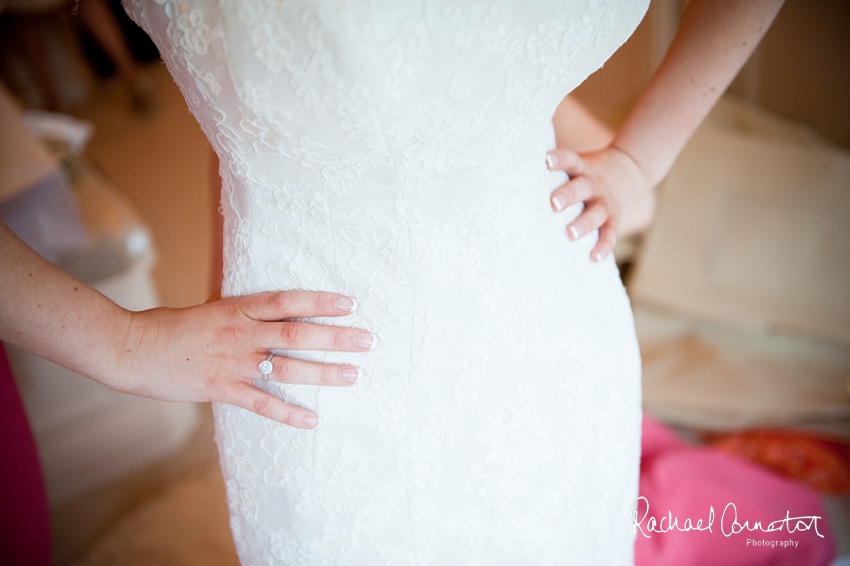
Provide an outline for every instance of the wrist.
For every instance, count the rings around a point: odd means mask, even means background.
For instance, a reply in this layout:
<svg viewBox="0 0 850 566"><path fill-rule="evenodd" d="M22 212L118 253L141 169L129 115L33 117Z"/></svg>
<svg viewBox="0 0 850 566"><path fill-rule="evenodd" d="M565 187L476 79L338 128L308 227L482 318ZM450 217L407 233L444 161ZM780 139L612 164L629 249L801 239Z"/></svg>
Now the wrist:
<svg viewBox="0 0 850 566"><path fill-rule="evenodd" d="M110 322L103 327L108 333L104 341L108 346L92 376L97 381L109 387L122 392L129 392L129 386L132 362L139 355L140 335L138 329L139 325L136 320L138 313L125 309L113 303L108 316Z"/></svg>
<svg viewBox="0 0 850 566"><path fill-rule="evenodd" d="M657 183L654 178L644 165L635 157L634 153L625 148L615 140L609 145L609 149L613 158L618 161L625 170L638 181L637 183L638 191L641 195L645 193L651 192L654 187Z"/></svg>

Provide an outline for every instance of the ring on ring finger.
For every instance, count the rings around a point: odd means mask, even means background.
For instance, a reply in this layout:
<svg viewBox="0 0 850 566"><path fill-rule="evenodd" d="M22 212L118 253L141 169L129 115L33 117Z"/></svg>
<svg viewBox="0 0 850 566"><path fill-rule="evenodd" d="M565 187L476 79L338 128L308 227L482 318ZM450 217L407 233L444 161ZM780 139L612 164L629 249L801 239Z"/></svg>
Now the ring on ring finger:
<svg viewBox="0 0 850 566"><path fill-rule="evenodd" d="M262 375L264 380L267 381L269 376L272 372L274 367L271 360L275 357L275 353L270 353L267 358L260 363L258 367L260 372Z"/></svg>

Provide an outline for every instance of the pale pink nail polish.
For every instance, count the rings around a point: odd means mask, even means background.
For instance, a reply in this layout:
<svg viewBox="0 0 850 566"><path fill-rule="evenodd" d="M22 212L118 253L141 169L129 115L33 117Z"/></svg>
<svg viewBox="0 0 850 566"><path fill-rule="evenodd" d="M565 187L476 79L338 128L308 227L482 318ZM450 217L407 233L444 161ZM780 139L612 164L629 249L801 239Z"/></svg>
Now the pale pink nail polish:
<svg viewBox="0 0 850 566"><path fill-rule="evenodd" d="M354 383L358 380L360 373L359 368L345 368L340 371L340 378L343 382L350 383Z"/></svg>
<svg viewBox="0 0 850 566"><path fill-rule="evenodd" d="M565 207L567 200L564 195L556 195L552 200L554 208L559 212Z"/></svg>
<svg viewBox="0 0 850 566"><path fill-rule="evenodd" d="M337 297L334 302L336 308L344 312L354 312L358 305L356 299L345 297Z"/></svg>
<svg viewBox="0 0 850 566"><path fill-rule="evenodd" d="M579 233L576 227L572 225L569 229L569 231L570 237L574 240L580 239L579 238Z"/></svg>
<svg viewBox="0 0 850 566"><path fill-rule="evenodd" d="M547 165L550 169L555 167L558 163L558 159L556 155L551 153L546 155L546 163Z"/></svg>
<svg viewBox="0 0 850 566"><path fill-rule="evenodd" d="M369 349L373 347L375 341L371 334L367 333L360 333L354 336L354 344L360 348Z"/></svg>

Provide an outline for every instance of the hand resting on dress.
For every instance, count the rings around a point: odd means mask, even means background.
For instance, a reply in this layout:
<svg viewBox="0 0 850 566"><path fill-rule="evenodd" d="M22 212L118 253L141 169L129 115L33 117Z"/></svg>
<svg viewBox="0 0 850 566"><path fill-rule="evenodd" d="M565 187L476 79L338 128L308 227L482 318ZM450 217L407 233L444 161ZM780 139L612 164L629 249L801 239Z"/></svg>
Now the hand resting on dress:
<svg viewBox="0 0 850 566"><path fill-rule="evenodd" d="M314 412L285 402L255 387L252 382L261 376L258 366L273 349L363 352L368 350L374 342L371 334L362 329L289 320L284 319L348 315L356 306L350 298L333 293L305 291L283 291L227 298L184 309L161 308L129 313L130 319L121 349L122 368L107 385L121 391L152 398L176 401L212 401L232 404L288 425L303 428L313 428L319 423ZM269 380L281 383L333 386L349 386L356 383L359 373L358 367L345 364L328 364L275 356Z"/></svg>
<svg viewBox="0 0 850 566"><path fill-rule="evenodd" d="M585 107L571 96L567 96L559 104L552 119L556 140L557 149L546 162L550 169L565 170L570 169L573 175L577 174L574 163L584 155L596 153L610 146L615 138L615 132L602 122ZM649 226L653 218L655 210L655 191L649 191L637 195L629 210L623 210L623 215L616 221L617 227L615 236L620 238L641 232ZM573 204L579 188L574 184L569 187L563 186L552 192L552 197L563 194L569 204ZM576 225L576 229L567 235L574 240L577 233L581 238L597 226L590 227L583 221L577 225L574 221L570 226ZM605 199L599 199L596 206L605 206ZM551 202L551 207L557 211L555 203ZM578 183L591 182L589 178ZM599 259L605 259L603 254ZM560 209L565 210L566 205Z"/></svg>
<svg viewBox="0 0 850 566"><path fill-rule="evenodd" d="M335 293L306 291L282 291L227 298L188 308L156 308L136 313L123 309L92 288L44 260L0 222L0 338L119 391L161 400L195 402L213 401L232 404L296 428L313 428L319 423L314 412L287 403L253 386L253 380L263 377L258 367L272 349L366 352L374 342L370 333L362 329L287 320L325 316L343 316L352 312L355 303L349 298ZM270 380L282 383L347 386L357 382L358 370L352 365L319 363L275 356Z"/></svg>
<svg viewBox="0 0 850 566"><path fill-rule="evenodd" d="M553 210L558 212L577 202L584 201L587 208L567 227L568 236L575 241L599 227L599 239L591 254L595 261L602 261L612 251L623 221L637 203L646 203L652 190L668 173L680 151L739 71L778 13L784 0L692 0L683 14L675 36L664 58L623 123L611 139L598 151L579 154L567 149L556 149L547 154L548 168L566 171L571 179L553 192L550 198Z"/></svg>
<svg viewBox="0 0 850 566"><path fill-rule="evenodd" d="M613 145L599 151L580 154L569 149L559 148L547 153L546 162L548 169L565 171L570 179L552 192L550 199L553 210L559 212L578 202L585 202L585 210L567 226L567 234L571 240L577 240L594 230L599 228L599 239L591 253L592 260L600 262L613 250L624 219L631 213L636 201L648 193L653 188L645 179L638 164L627 154Z"/></svg>

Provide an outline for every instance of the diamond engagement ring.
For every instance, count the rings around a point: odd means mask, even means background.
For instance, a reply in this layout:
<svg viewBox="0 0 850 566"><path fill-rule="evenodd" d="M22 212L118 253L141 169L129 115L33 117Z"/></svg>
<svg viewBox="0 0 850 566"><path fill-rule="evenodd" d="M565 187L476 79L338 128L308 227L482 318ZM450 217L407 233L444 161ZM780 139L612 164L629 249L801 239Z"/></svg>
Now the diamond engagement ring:
<svg viewBox="0 0 850 566"><path fill-rule="evenodd" d="M262 375L264 380L268 381L268 377L273 370L273 365L271 360L275 357L275 353L271 353L268 357L259 364L259 370Z"/></svg>

